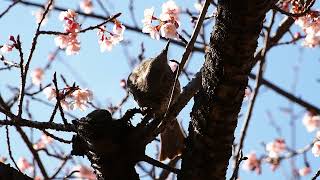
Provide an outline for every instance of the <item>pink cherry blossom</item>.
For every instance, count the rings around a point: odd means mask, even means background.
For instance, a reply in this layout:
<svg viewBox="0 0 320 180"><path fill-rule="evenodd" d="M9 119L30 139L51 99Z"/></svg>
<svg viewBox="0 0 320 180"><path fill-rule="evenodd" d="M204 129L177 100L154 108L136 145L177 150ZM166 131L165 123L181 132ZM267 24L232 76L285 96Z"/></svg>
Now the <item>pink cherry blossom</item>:
<svg viewBox="0 0 320 180"><path fill-rule="evenodd" d="M298 172L300 176L305 176L311 173L312 172L311 168L306 166L307 167L304 167L300 169L299 170Z"/></svg>
<svg viewBox="0 0 320 180"><path fill-rule="evenodd" d="M61 35L57 36L54 40L57 47L58 46L62 49L66 48L68 44L69 38L68 40L68 35Z"/></svg>
<svg viewBox="0 0 320 180"><path fill-rule="evenodd" d="M103 52L107 50L107 51L111 51L113 46L113 43L111 39L105 38L103 40L99 41L100 47L100 51Z"/></svg>
<svg viewBox="0 0 320 180"><path fill-rule="evenodd" d="M259 175L261 172L261 162L257 157L255 152L252 152L245 156L248 158L248 159L244 161L242 167L244 170L251 171L256 171Z"/></svg>
<svg viewBox="0 0 320 180"><path fill-rule="evenodd" d="M118 35L123 36L123 34L126 28L125 27L125 26L120 23L115 23L115 25L113 27L113 33Z"/></svg>
<svg viewBox="0 0 320 180"><path fill-rule="evenodd" d="M87 108L87 103L92 100L93 95L92 91L91 91L87 89L79 89L75 91L71 94L73 101L70 106L72 110L77 108L83 111Z"/></svg>
<svg viewBox="0 0 320 180"><path fill-rule="evenodd" d="M80 50L80 43L77 38L78 34L76 33L70 33L67 35L60 35L55 38L55 42L57 46L58 46L62 49L66 49L66 53L67 55L71 55L78 54Z"/></svg>
<svg viewBox="0 0 320 180"><path fill-rule="evenodd" d="M29 169L33 169L33 166L24 158L23 157L19 158L19 160L17 161L17 165L21 172L23 172Z"/></svg>
<svg viewBox="0 0 320 180"><path fill-rule="evenodd" d="M64 26L64 30L70 34L64 35L60 35L55 38L55 44L61 48L62 49L66 49L66 53L67 55L71 55L78 54L80 50L80 43L78 39L78 33L80 30L80 26L78 22L76 22L76 19L77 15L75 12L75 11L68 9L69 10L60 13L59 18L61 21L65 21Z"/></svg>
<svg viewBox="0 0 320 180"><path fill-rule="evenodd" d="M80 171L74 174L77 178L79 178L89 180L96 180L96 177L92 170L87 167L83 165L80 165L75 167L74 166L73 171Z"/></svg>
<svg viewBox="0 0 320 180"><path fill-rule="evenodd" d="M152 23L154 12L154 7L147 9L144 10L144 19L142 21L143 24L146 25L150 25Z"/></svg>
<svg viewBox="0 0 320 180"><path fill-rule="evenodd" d="M111 41L113 45L115 45L122 41L123 39L123 35L113 34L112 36L111 34L110 41Z"/></svg>
<svg viewBox="0 0 320 180"><path fill-rule="evenodd" d="M33 147L36 151L37 150L45 148L47 145L52 143L53 142L53 138L50 137L44 134L43 134L37 143L34 144Z"/></svg>
<svg viewBox="0 0 320 180"><path fill-rule="evenodd" d="M315 142L313 146L311 152L312 150L313 155L316 157L320 157L320 141L316 141L318 142Z"/></svg>
<svg viewBox="0 0 320 180"><path fill-rule="evenodd" d="M170 23L165 23L167 24L162 25L160 29L161 35L161 36L169 39L173 39L178 38L177 29L176 31L176 26L174 24Z"/></svg>
<svg viewBox="0 0 320 180"><path fill-rule="evenodd" d="M320 12L318 11L313 11L311 10L307 15L297 18L296 19L295 23L299 26L300 26L302 30L306 33L306 36L302 44L303 45L307 47L315 47L319 45L320 45L320 20L319 16Z"/></svg>
<svg viewBox="0 0 320 180"><path fill-rule="evenodd" d="M66 48L66 50L65 50L67 55L71 55L78 54L80 50L80 43L77 41L73 41L69 43L68 44Z"/></svg>
<svg viewBox="0 0 320 180"><path fill-rule="evenodd" d="M62 21L68 19L75 19L77 16L76 12L73 10L69 9L66 11L64 11L60 13L59 17L60 21Z"/></svg>
<svg viewBox="0 0 320 180"><path fill-rule="evenodd" d="M145 9L144 12L143 27L142 32L145 33L149 33L151 37L152 38L158 40L160 39L160 33L162 37L169 38L177 38L178 36L177 29L180 25L179 24L179 18L178 18L180 11L179 7L177 6L173 0L170 0L162 4L162 12L159 17L158 19L154 14L154 8ZM156 20L160 23L157 25L152 25L152 20Z"/></svg>
<svg viewBox="0 0 320 180"><path fill-rule="evenodd" d="M80 6L81 10L87 14L90 14L93 10L93 5L92 0L83 0L80 2Z"/></svg>
<svg viewBox="0 0 320 180"><path fill-rule="evenodd" d="M105 26L103 26L99 27L98 32L99 41L98 42L100 46L100 50L101 52L110 51L112 50L113 46L117 44L122 41L124 37L123 35L125 30L125 26L122 25L119 21L115 20L115 24L113 28L113 32L112 33L107 31ZM105 34L108 33L109 35Z"/></svg>
<svg viewBox="0 0 320 180"><path fill-rule="evenodd" d="M36 23L40 23L41 20L43 16L44 11L42 10L44 9L38 9L37 11L33 12L32 11L32 15L36 18ZM42 24L42 26L46 24L48 21L47 15L42 22L41 26Z"/></svg>
<svg viewBox="0 0 320 180"><path fill-rule="evenodd" d="M278 155L286 150L286 145L284 139L278 138L276 139L275 140L271 142L266 145L266 149L269 153L269 157L270 157L274 158L280 156Z"/></svg>
<svg viewBox="0 0 320 180"><path fill-rule="evenodd" d="M45 3L45 8L39 8L37 11L33 12L32 13L33 17L34 15L36 19L36 23L38 23L38 25L43 17L44 13L44 9L46 9L48 7L49 3L49 1L47 1L46 5ZM41 25L43 26L44 25L47 23L49 14L51 12L49 11L46 16L43 20ZM50 7L48 8L51 10L54 6L54 2L52 2Z"/></svg>
<svg viewBox="0 0 320 180"><path fill-rule="evenodd" d="M55 88L51 87L48 87L44 89L43 92L49 101L50 100L51 100L56 97L56 92Z"/></svg>
<svg viewBox="0 0 320 180"><path fill-rule="evenodd" d="M69 110L70 108L70 102L69 102L64 99L62 100L60 100L60 104L63 109L65 110Z"/></svg>
<svg viewBox="0 0 320 180"><path fill-rule="evenodd" d="M1 47L1 52L3 53L7 53L12 51L14 47L13 45L5 44Z"/></svg>
<svg viewBox="0 0 320 180"><path fill-rule="evenodd" d="M158 29L156 28L158 27L154 27L151 25L146 25L148 26L144 26L142 30L143 33L149 33L152 39L154 39L159 40L160 38L160 34Z"/></svg>
<svg viewBox="0 0 320 180"><path fill-rule="evenodd" d="M179 17L180 10L179 8L173 0L170 0L162 4L162 12L160 16L160 17L163 16L161 17L166 17L166 13L167 14L171 17L175 19L177 21L179 20L178 15Z"/></svg>
<svg viewBox="0 0 320 180"><path fill-rule="evenodd" d="M40 85L44 75L44 73L43 69L39 68L35 68L37 69L34 69L31 75L32 81L32 83L36 85Z"/></svg>
<svg viewBox="0 0 320 180"><path fill-rule="evenodd" d="M304 116L302 122L304 126L305 126L308 132L311 132L319 128L320 126L320 116L318 115L316 115L311 112L307 112Z"/></svg>
<svg viewBox="0 0 320 180"><path fill-rule="evenodd" d="M65 24L64 23L64 28L66 32L75 33L79 32L80 30L80 25L76 22L73 20L67 20Z"/></svg>

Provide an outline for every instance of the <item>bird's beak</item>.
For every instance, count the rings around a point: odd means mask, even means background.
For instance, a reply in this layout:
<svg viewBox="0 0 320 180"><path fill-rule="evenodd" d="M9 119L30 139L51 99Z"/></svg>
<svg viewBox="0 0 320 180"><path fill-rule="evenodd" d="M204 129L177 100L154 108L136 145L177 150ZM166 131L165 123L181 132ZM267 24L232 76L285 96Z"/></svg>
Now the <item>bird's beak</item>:
<svg viewBox="0 0 320 180"><path fill-rule="evenodd" d="M167 60L167 56L168 50L170 44L170 40L169 40L166 45L165 47L158 56L160 58L158 59L163 59Z"/></svg>

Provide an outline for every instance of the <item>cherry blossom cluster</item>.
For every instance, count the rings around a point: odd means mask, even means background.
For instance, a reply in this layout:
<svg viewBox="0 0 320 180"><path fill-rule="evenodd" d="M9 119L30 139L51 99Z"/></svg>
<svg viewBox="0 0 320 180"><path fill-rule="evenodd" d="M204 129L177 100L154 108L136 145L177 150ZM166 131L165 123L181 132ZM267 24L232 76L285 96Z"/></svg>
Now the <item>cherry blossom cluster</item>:
<svg viewBox="0 0 320 180"><path fill-rule="evenodd" d="M1 47L1 51L2 53L6 53L11 52L15 47L16 49L17 43L14 37L15 36L10 35L9 37L9 41L6 43Z"/></svg>
<svg viewBox="0 0 320 180"><path fill-rule="evenodd" d="M306 35L302 44L303 46L310 47L314 47L318 45L320 45L320 21L319 16L320 18L320 13L319 11L309 10L309 11L306 15L299 17L295 18L295 23L299 26L300 26L303 31ZM292 12L290 13L297 14L302 13L306 11L306 9L305 5L300 2L302 1L296 0L281 0L279 4L280 8L287 12ZM302 36L298 36L299 39Z"/></svg>
<svg viewBox="0 0 320 180"><path fill-rule="evenodd" d="M147 9L144 10L144 19L142 20L143 26L142 32L145 33L149 33L151 37L151 38L159 40L160 39L160 35L165 38L169 38L174 39L178 38L178 34L177 29L180 25L179 18L180 9L173 0L170 0L162 4L162 12L159 17L154 16L154 7ZM160 23L157 25L152 25L153 20L154 21L158 21Z"/></svg>
<svg viewBox="0 0 320 180"><path fill-rule="evenodd" d="M65 35L60 35L55 38L55 42L57 46L58 46L62 49L65 49L66 54L69 55L78 54L80 49L80 43L78 39L78 33L80 30L80 26L78 22L76 21L77 17L77 13L74 11L70 9L67 9L69 10L60 13L59 18L60 20L65 22L64 25L64 30L69 34Z"/></svg>
<svg viewBox="0 0 320 180"><path fill-rule="evenodd" d="M67 87L59 91L59 94L58 94L60 102L62 108L66 110L72 110L79 109L82 111L86 110L88 106L87 104L92 100L93 94L89 89L81 89L78 87L73 87ZM46 96L48 100L52 100L57 97L56 90L54 87L48 87L43 90L43 91Z"/></svg>
<svg viewBox="0 0 320 180"><path fill-rule="evenodd" d="M268 156L266 157L265 158L266 162L270 163L272 172L273 171L276 170L280 163L280 159L279 158L281 153L282 153L286 150L286 146L285 142L282 138L278 138L273 141L268 143L266 146L266 151L268 152ZM254 152L252 152L245 156L248 158L245 162L244 162L242 167L244 170L251 171L256 171L257 174L261 174L261 166L262 158L257 158L256 153Z"/></svg>
<svg viewBox="0 0 320 180"><path fill-rule="evenodd" d="M320 12L318 11L311 11L305 16L303 16L296 19L295 23L302 28L303 31L305 32L306 36L303 42L303 45L307 47L315 47L319 45L320 45Z"/></svg>
<svg viewBox="0 0 320 180"><path fill-rule="evenodd" d="M98 28L98 32L97 34L99 38L98 44L99 42L101 52L107 51L111 51L113 47L113 46L117 44L123 40L123 35L125 30L125 26L117 20L114 20L114 24L112 32L110 32L106 30L106 26L101 26Z"/></svg>
<svg viewBox="0 0 320 180"><path fill-rule="evenodd" d="M83 12L87 14L88 14L92 13L93 9L93 4L92 0L82 0L80 3L80 7Z"/></svg>
<svg viewBox="0 0 320 180"><path fill-rule="evenodd" d="M302 44L303 45L307 47L314 47L320 44L320 18L319 20L320 13L319 11L315 11L311 10L305 15L300 17L295 18L295 23L305 32L306 36ZM291 8L292 13L296 14L304 12L306 10L304 5L300 3L302 2L301 1L295 0L282 0L280 4L281 8L286 11L289 12Z"/></svg>

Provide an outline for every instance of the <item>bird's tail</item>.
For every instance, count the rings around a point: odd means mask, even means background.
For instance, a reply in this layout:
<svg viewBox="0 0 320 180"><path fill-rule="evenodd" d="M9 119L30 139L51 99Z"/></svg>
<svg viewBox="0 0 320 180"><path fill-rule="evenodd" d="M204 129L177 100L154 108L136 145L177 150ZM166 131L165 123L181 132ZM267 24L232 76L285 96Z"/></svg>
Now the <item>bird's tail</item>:
<svg viewBox="0 0 320 180"><path fill-rule="evenodd" d="M161 142L161 150L159 156L159 160L162 161L166 159L167 158L172 159L181 154L185 146L184 143L185 136L176 118L175 120L172 120L172 125L168 127L160 134Z"/></svg>

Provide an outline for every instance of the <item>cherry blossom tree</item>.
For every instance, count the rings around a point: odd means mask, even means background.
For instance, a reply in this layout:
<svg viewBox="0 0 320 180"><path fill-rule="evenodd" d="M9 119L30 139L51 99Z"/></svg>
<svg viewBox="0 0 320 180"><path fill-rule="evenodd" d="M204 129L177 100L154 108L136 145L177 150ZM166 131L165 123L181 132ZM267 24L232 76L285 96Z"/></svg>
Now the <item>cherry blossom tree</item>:
<svg viewBox="0 0 320 180"><path fill-rule="evenodd" d="M0 34L0 134L2 147L0 151L0 179L184 179L268 179L272 177L285 179L318 178L320 174L320 165L317 161L320 155L320 106L315 92L319 88L315 70L320 39L320 3L316 0L242 0L197 0L189 2L176 0L156 1L125 1L114 2L98 0L63 1L53 0L40 1L19 0L4 0L0 6L0 23L3 30ZM168 63L175 76L175 83L180 82L182 90L173 103L173 89L163 118L152 118L149 111L138 107L128 90L126 80L132 69L145 59L159 53L166 42L170 42ZM159 161L159 134L170 127L170 119L180 117L180 123L186 135L184 151L175 158ZM308 58L306 67L301 61Z"/></svg>

